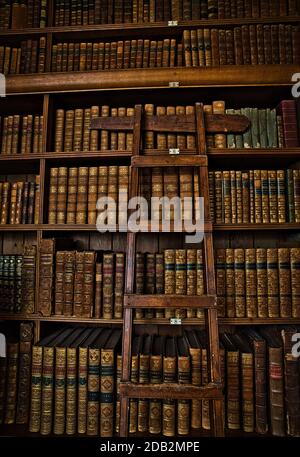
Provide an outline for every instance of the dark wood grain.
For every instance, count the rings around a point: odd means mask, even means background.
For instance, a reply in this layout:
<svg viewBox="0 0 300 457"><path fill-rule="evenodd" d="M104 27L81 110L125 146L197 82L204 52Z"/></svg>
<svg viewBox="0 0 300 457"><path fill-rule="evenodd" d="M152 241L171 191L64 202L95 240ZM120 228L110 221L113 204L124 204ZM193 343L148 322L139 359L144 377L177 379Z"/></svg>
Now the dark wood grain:
<svg viewBox="0 0 300 457"><path fill-rule="evenodd" d="M211 383L203 387L199 387L191 385L175 384L143 384L121 383L120 386L120 394L128 396L132 398L151 398L166 399L164 398L173 399L223 399L222 387L216 383Z"/></svg>

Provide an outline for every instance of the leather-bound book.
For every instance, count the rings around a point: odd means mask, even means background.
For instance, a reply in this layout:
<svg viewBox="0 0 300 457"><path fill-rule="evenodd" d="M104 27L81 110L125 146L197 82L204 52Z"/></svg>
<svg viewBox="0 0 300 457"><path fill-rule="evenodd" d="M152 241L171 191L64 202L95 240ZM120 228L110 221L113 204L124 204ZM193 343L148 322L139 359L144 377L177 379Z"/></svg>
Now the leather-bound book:
<svg viewBox="0 0 300 457"><path fill-rule="evenodd" d="M266 340L268 348L268 362L269 384L269 404L271 428L272 435L277 436L285 436L285 419L284 396L284 376L283 353L282 344L279 332L277 332L272 328L264 328L259 331Z"/></svg>
<svg viewBox="0 0 300 457"><path fill-rule="evenodd" d="M270 221L270 215L269 194L268 173L268 171L266 170L261 170L261 177L262 197L262 222L265 223L269 223Z"/></svg>
<svg viewBox="0 0 300 457"><path fill-rule="evenodd" d="M235 309L236 317L245 317L245 307L246 303L245 290L245 254L244 249L234 249L234 267L235 289Z"/></svg>
<svg viewBox="0 0 300 457"><path fill-rule="evenodd" d="M156 278L155 285L155 293L158 294L163 295L164 293L164 255L160 253L155 253L155 280ZM162 309L156 309L155 314L156 318L163 318L164 316L164 310Z"/></svg>
<svg viewBox="0 0 300 457"><path fill-rule="evenodd" d="M33 314L35 310L35 286L36 264L36 255L37 251L36 246L25 245L24 248L23 254L22 277L21 282L22 280L22 310L24 314Z"/></svg>
<svg viewBox="0 0 300 457"><path fill-rule="evenodd" d="M165 349L163 359L163 382L167 384L176 382L176 365L177 363L176 346L174 337L167 337L165 341ZM175 400L169 399L163 399L162 414L163 421L162 426L162 432L163 436L175 436L176 432L175 430L176 418L175 416L176 406Z"/></svg>
<svg viewBox="0 0 300 457"><path fill-rule="evenodd" d="M168 133L167 136L167 146L170 150L170 148L175 148L177 147L176 136L174 133ZM167 116L176 114L176 108L173 106L167 106L166 111Z"/></svg>
<svg viewBox="0 0 300 457"><path fill-rule="evenodd" d="M146 278L145 287L145 293L148 294L155 294L155 254L153 253L146 253L146 269L145 280ZM145 318L150 319L154 317L154 313L152 309L146 308L144 312L145 312Z"/></svg>
<svg viewBox="0 0 300 457"><path fill-rule="evenodd" d="M281 223L285 223L286 221L286 184L285 170L277 170L276 174L277 180L277 200L278 218L278 222Z"/></svg>
<svg viewBox="0 0 300 457"><path fill-rule="evenodd" d="M150 358L152 350L153 335L145 335L143 339L143 346L140 353L139 358L139 371L138 380L139 384L148 384L150 380ZM148 431L149 415L149 400L143 398L138 400L138 416L137 427L138 431L144 433Z"/></svg>
<svg viewBox="0 0 300 457"><path fill-rule="evenodd" d="M36 175L35 178L35 187L34 185L35 191L34 211L33 217L33 221L31 221L35 224L39 224L40 218L40 175Z"/></svg>
<svg viewBox="0 0 300 457"><path fill-rule="evenodd" d="M87 207L88 201L87 203L88 193L88 167L79 167L78 172L78 189L76 211L76 224L85 224L87 221Z"/></svg>
<svg viewBox="0 0 300 457"><path fill-rule="evenodd" d="M93 317L94 297L94 287L95 265L95 258L96 260L95 252L84 252L83 255L84 266L83 273L83 282L82 299L82 303L81 316L87 318Z"/></svg>
<svg viewBox="0 0 300 457"><path fill-rule="evenodd" d="M51 168L50 171L50 175L49 196L48 217L48 223L51 224L56 224L57 220L57 210L58 188L58 168Z"/></svg>
<svg viewBox="0 0 300 457"><path fill-rule="evenodd" d="M187 280L186 261L186 249L177 249L175 252L175 277L176 275L175 282L175 295L186 295L186 284ZM186 310L180 308L175 310L175 314L176 318L186 318Z"/></svg>
<svg viewBox="0 0 300 457"><path fill-rule="evenodd" d="M267 361L266 342L258 332L251 328L243 329L243 333L246 337L252 349L254 358L254 390L255 394L254 398L255 412L255 429L258 434L265 434L268 430L268 419L267 384Z"/></svg>
<svg viewBox="0 0 300 457"><path fill-rule="evenodd" d="M257 281L256 250L252 248L248 248L250 249L245 249L245 270L246 288L245 286L246 294L246 316L249 318L257 317Z"/></svg>
<svg viewBox="0 0 300 457"><path fill-rule="evenodd" d="M97 216L96 207L97 200L98 178L98 167L89 167L88 188L88 224L92 224L90 225L96 224L96 214Z"/></svg>
<svg viewBox="0 0 300 457"><path fill-rule="evenodd" d="M228 171L223 171L222 173L223 195L222 195L224 211L224 220L225 224L229 224L232 223L231 204L231 187L230 172Z"/></svg>
<svg viewBox="0 0 300 457"><path fill-rule="evenodd" d="M22 308L22 263L23 261L22 256L16 256L15 261L15 268L14 289L14 311L18 313L19 312L21 312Z"/></svg>
<svg viewBox="0 0 300 457"><path fill-rule="evenodd" d="M225 31L226 47L226 64L229 65L233 65L235 64L234 51L234 34L233 30L229 29Z"/></svg>
<svg viewBox="0 0 300 457"><path fill-rule="evenodd" d="M204 34L203 29L197 29L197 39L198 57L199 66L204 68L205 64L205 57L204 38Z"/></svg>
<svg viewBox="0 0 300 457"><path fill-rule="evenodd" d="M238 65L243 65L244 60L243 57L243 46L241 46L242 40L242 31L241 27L234 27L234 50L235 64Z"/></svg>
<svg viewBox="0 0 300 457"><path fill-rule="evenodd" d="M41 407L41 412L40 433L43 435L48 435L51 433L52 429L54 406L53 396L54 392L54 382L55 376L54 372L55 366L55 348L61 344L69 335L71 329L66 329L58 336L53 340L43 347L43 357L42 380Z"/></svg>
<svg viewBox="0 0 300 457"><path fill-rule="evenodd" d="M293 52L292 33L292 25L290 24L286 25L285 26L285 48L286 64L292 64L293 62Z"/></svg>
<svg viewBox="0 0 300 457"><path fill-rule="evenodd" d="M255 213L254 200L254 172L255 171L251 170L249 172L249 221L250 223L254 223L255 218L254 211Z"/></svg>
<svg viewBox="0 0 300 457"><path fill-rule="evenodd" d="M242 25L241 28L242 39L243 59L243 64L246 65L251 65L251 52L250 39L249 26L247 25Z"/></svg>
<svg viewBox="0 0 300 457"><path fill-rule="evenodd" d="M187 249L186 252L186 294L190 296L197 295L197 253L196 249ZM194 309L186 309L186 317L191 318L195 317L196 313Z"/></svg>
<svg viewBox="0 0 300 457"><path fill-rule="evenodd" d="M35 182L30 182L29 185L29 196L28 201L27 218L27 222L28 224L32 224L34 223L35 203Z"/></svg>
<svg viewBox="0 0 300 457"><path fill-rule="evenodd" d="M101 350L100 375L100 437L112 437L114 430L114 420L115 398L115 372L116 368L115 364L116 358L116 353L121 337L121 329L114 329L109 338Z"/></svg>
<svg viewBox="0 0 300 457"><path fill-rule="evenodd" d="M89 348L88 352L89 356L88 367L88 386L87 409L87 435L91 436L95 436L99 435L100 403L100 378L101 356L101 349L104 347L112 332L112 329L100 329L99 335Z"/></svg>
<svg viewBox="0 0 300 457"><path fill-rule="evenodd" d="M291 277L292 299L292 317L297 318L300 316L300 259L300 248L290 248L291 273Z"/></svg>
<svg viewBox="0 0 300 457"><path fill-rule="evenodd" d="M226 374L227 372L226 381L226 398L225 396L227 415L227 426L229 430L239 430L241 426L240 417L241 408L240 397L241 389L239 375L239 352L232 335L223 332L220 339L226 350Z"/></svg>
<svg viewBox="0 0 300 457"><path fill-rule="evenodd" d="M212 56L212 66L219 66L220 64L220 57L219 38L219 33L218 29L211 29L211 36ZM224 52L224 42L222 42L221 49L222 52Z"/></svg>
<svg viewBox="0 0 300 457"><path fill-rule="evenodd" d="M55 263L56 261L55 270L55 305L54 309L56 315L63 315L64 309L64 285L65 267L66 251L57 251L56 256Z"/></svg>
<svg viewBox="0 0 300 457"><path fill-rule="evenodd" d="M295 171L291 169L287 169L286 172L286 187L287 193L286 191L287 215L287 221L290 222L295 222L295 216L294 195L294 180L293 176Z"/></svg>
<svg viewBox="0 0 300 457"><path fill-rule="evenodd" d="M254 432L255 417L254 410L254 358L249 344L247 340L244 336L239 334L235 334L234 337L235 342L240 352L241 387L242 408L242 425L243 431L248 432Z"/></svg>
<svg viewBox="0 0 300 457"><path fill-rule="evenodd" d="M19 361L18 376L18 389L16 417L16 424L27 424L29 416L30 385L31 381L31 354L33 334L33 324L29 322L27 323L20 323Z"/></svg>
<svg viewBox="0 0 300 457"><path fill-rule="evenodd" d="M296 170L292 170L293 180L293 208L295 217L295 221L297 224L300 220L300 173L298 169L294 169Z"/></svg>
<svg viewBox="0 0 300 457"><path fill-rule="evenodd" d="M218 148L226 148L226 135L224 134L215 134L214 137L215 147ZM225 114L225 102L223 101L213 101L213 114Z"/></svg>
<svg viewBox="0 0 300 457"><path fill-rule="evenodd" d="M113 319L113 309L114 295L113 291L114 287L114 253L104 253L103 256L103 319Z"/></svg>
<svg viewBox="0 0 300 457"><path fill-rule="evenodd" d="M201 374L202 386L207 385L209 381L208 368L208 364L207 341L207 335L205 331L197 331L197 337L200 343L201 347ZM203 400L201 408L202 408L201 417L202 415L202 428L206 430L211 430L210 413L210 406L208 400Z"/></svg>
<svg viewBox="0 0 300 457"><path fill-rule="evenodd" d="M96 262L95 273L96 273L95 280L95 292L94 313L94 317L99 319L102 315L102 302L103 280L103 266L102 262L98 261Z"/></svg>
<svg viewBox="0 0 300 457"><path fill-rule="evenodd" d="M125 269L125 257L124 253L116 253L115 258L115 279L114 302L114 318L122 318L123 312L123 301L124 291Z"/></svg>
<svg viewBox="0 0 300 457"><path fill-rule="evenodd" d="M152 350L150 357L150 384L158 384L162 383L163 375L163 360L164 340L164 336L155 335L153 339ZM161 433L162 417L162 404L161 400L155 399L150 399L149 404L149 432L152 434L157 434Z"/></svg>
<svg viewBox="0 0 300 457"><path fill-rule="evenodd" d="M15 224L20 224L22 223L23 203L23 199L24 187L25 183L23 182L17 182L17 194L16 205L15 220Z"/></svg>
<svg viewBox="0 0 300 457"><path fill-rule="evenodd" d="M252 24L250 24L249 27L249 34L250 46L251 60L251 64L253 65L257 65L258 63L258 55L257 40L256 25Z"/></svg>
<svg viewBox="0 0 300 457"><path fill-rule="evenodd" d="M298 358L293 356L292 350L293 344L293 335L300 330L296 327L290 326L282 329L281 334L283 343L284 357L285 390L286 421L287 433L292 436L299 437L300 433L300 426L299 405L300 401L299 378L299 362Z"/></svg>
<svg viewBox="0 0 300 457"><path fill-rule="evenodd" d="M93 151L98 151L99 149L99 131L97 130L91 130L90 133L90 150ZM92 106L91 109L91 119L99 117L99 106Z"/></svg>
<svg viewBox="0 0 300 457"><path fill-rule="evenodd" d="M211 66L212 64L212 57L211 44L211 40L210 29L204 29L203 32L204 47L205 57L205 66Z"/></svg>
<svg viewBox="0 0 300 457"><path fill-rule="evenodd" d="M136 261L135 282L135 293L139 295L140 295L144 294L145 272L145 263L144 254L137 251L136 256ZM142 309L136 309L134 312L135 318L139 319L144 317L144 310Z"/></svg>
<svg viewBox="0 0 300 457"><path fill-rule="evenodd" d="M272 64L272 49L271 30L271 26L269 25L265 25L263 26L264 44L264 56L265 64Z"/></svg>
<svg viewBox="0 0 300 457"><path fill-rule="evenodd" d="M292 26L291 35L292 33L292 52L293 64L299 64L300 60L300 55L299 36L299 28L296 24L295 26Z"/></svg>
<svg viewBox="0 0 300 457"><path fill-rule="evenodd" d="M54 360L55 360L54 367L54 393L53 400L54 404L53 411L53 432L57 435L61 435L64 433L67 416L66 411L66 392L69 380L68 381L66 376L67 368L67 348L72 342L82 331L80 328L75 330L69 330L69 333L65 339L58 344L55 348Z"/></svg>
<svg viewBox="0 0 300 457"><path fill-rule="evenodd" d="M278 221L278 205L277 201L278 197L277 190L277 175L276 171L272 170L268 170L269 193L269 205L270 223L277 223Z"/></svg>
<svg viewBox="0 0 300 457"><path fill-rule="evenodd" d="M17 199L17 182L13 182L11 186L10 205L9 220L9 224L15 224L16 213Z"/></svg>
<svg viewBox="0 0 300 457"><path fill-rule="evenodd" d="M271 26L271 39L272 59L272 64L278 64L280 63L279 48L279 39L278 41L279 35L279 26L274 24L272 25Z"/></svg>
<svg viewBox="0 0 300 457"><path fill-rule="evenodd" d="M294 100L283 100L277 108L277 112L282 116L284 135L284 147L299 147L299 142L297 130L297 121L296 108L296 104Z"/></svg>
<svg viewBox="0 0 300 457"><path fill-rule="evenodd" d="M55 250L55 239L41 239L39 247L39 273L40 271L39 279L38 308L38 312L43 316L50 316L52 309L53 285L54 256Z"/></svg>
<svg viewBox="0 0 300 457"><path fill-rule="evenodd" d="M191 363L188 344L185 336L178 336L176 340L177 345L178 359L178 380L179 384L190 384L191 367ZM189 433L190 425L190 400L178 400L177 407L177 431L178 435L186 435Z"/></svg>
<svg viewBox="0 0 300 457"><path fill-rule="evenodd" d="M63 333L61 329L50 335L49 335L43 339L39 342L33 345L32 350L31 380L30 411L29 432L40 432L41 409L41 405L42 397L41 399L42 387L42 378L43 356L43 347L49 344L53 340L60 334Z"/></svg>
<svg viewBox="0 0 300 457"><path fill-rule="evenodd" d="M236 313L235 312L235 274L234 249L226 249L225 251L226 261L225 266L226 264L226 317L235 317Z"/></svg>
<svg viewBox="0 0 300 457"><path fill-rule="evenodd" d="M278 248L278 264L279 286L279 295L280 317L292 317L292 300L291 277L290 250L288 248Z"/></svg>
<svg viewBox="0 0 300 457"><path fill-rule="evenodd" d="M129 185L129 166L118 166L118 182L117 186L118 190L118 209L119 207L118 216L118 222L120 230L124 230L127 226L128 191Z"/></svg>
<svg viewBox="0 0 300 457"><path fill-rule="evenodd" d="M202 359L201 350L201 346L196 333L194 330L188 330L184 332L188 342L189 351L191 360L191 381L192 385L197 386L201 386L201 357ZM202 415L201 402L198 400L192 400L191 405L191 422L190 424L192 429L197 429L201 428L202 422Z"/></svg>
<svg viewBox="0 0 300 457"><path fill-rule="evenodd" d="M267 250L263 248L257 248L256 251L256 258L257 280L257 301L258 317L263 318L268 317L268 304L267 306L268 298L268 293L267 295L268 287L267 262Z"/></svg>
<svg viewBox="0 0 300 457"><path fill-rule="evenodd" d="M77 430L80 435L86 433L87 425L87 398L88 392L88 349L95 340L99 334L100 329L89 329L89 333L87 334L86 339L79 344L78 353L78 378L77 407Z"/></svg>
<svg viewBox="0 0 300 457"><path fill-rule="evenodd" d="M166 295L170 295L175 294L176 290L176 279L175 262L176 264L175 255L175 250L173 249L169 249L164 251L165 276L165 293ZM175 313L174 309L168 307L165 311L165 317L168 318L174 317L174 313Z"/></svg>
<svg viewBox="0 0 300 457"><path fill-rule="evenodd" d="M275 248L267 249L267 264L268 294L268 317L279 317L280 313L279 312L279 288L278 265L278 250Z"/></svg>
<svg viewBox="0 0 300 457"><path fill-rule="evenodd" d="M75 224L76 218L77 193L78 189L78 168L74 167L72 167L68 169L68 181L67 198L66 219L66 223L69 224Z"/></svg>
<svg viewBox="0 0 300 457"><path fill-rule="evenodd" d="M89 108L84 110L83 129L82 151L86 152L90 150L90 130L91 112L91 108L90 110Z"/></svg>
<svg viewBox="0 0 300 457"><path fill-rule="evenodd" d="M75 251L65 251L64 266L63 289L64 298L63 301L63 315L69 317L73 316L74 287L75 265Z"/></svg>
<svg viewBox="0 0 300 457"><path fill-rule="evenodd" d="M134 336L132 344L131 368L131 374L130 381L135 384L139 383L139 354L141 353L143 344L143 337L139 335L140 336ZM138 399L130 399L129 406L129 433L137 433L138 404Z"/></svg>

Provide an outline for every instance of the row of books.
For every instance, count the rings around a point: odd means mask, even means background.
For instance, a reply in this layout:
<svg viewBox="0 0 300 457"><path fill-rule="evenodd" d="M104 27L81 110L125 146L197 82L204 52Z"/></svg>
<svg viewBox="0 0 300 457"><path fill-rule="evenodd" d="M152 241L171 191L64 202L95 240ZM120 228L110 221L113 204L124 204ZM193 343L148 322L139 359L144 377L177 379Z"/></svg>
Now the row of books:
<svg viewBox="0 0 300 457"><path fill-rule="evenodd" d="M36 246L25 245L24 248L23 255L0 255L0 287L1 299L0 308L1 312L21 312L25 314L30 314L34 313L35 301L36 262Z"/></svg>
<svg viewBox="0 0 300 457"><path fill-rule="evenodd" d="M124 279L125 275L125 254L121 252L114 253L110 252L97 252L57 251L55 257L55 280L53 276L53 285L55 286L54 297L54 314L59 315L91 318L91 317L108 319L117 318L122 318L123 312ZM44 306L43 308L38 310L43 314L48 313ZM40 264L43 265L43 258ZM48 239L45 243L49 243Z"/></svg>
<svg viewBox="0 0 300 457"><path fill-rule="evenodd" d="M0 29L4 29L26 27L32 28L33 27L39 27L41 28L46 27L47 17L47 0L1 0L0 5Z"/></svg>
<svg viewBox="0 0 300 457"><path fill-rule="evenodd" d="M44 134L43 136L44 119L43 115L20 115L16 114L0 118L0 130L2 139L1 148L1 154L18 154L43 153L43 146Z"/></svg>
<svg viewBox="0 0 300 457"><path fill-rule="evenodd" d="M69 71L79 71L102 70L125 69L131 68L180 67L184 66L182 44L175 39L167 38L163 40L136 39L123 41L101 42L83 42L79 43L69 42L59 43L52 46L52 57L51 70L54 72Z"/></svg>
<svg viewBox="0 0 300 457"><path fill-rule="evenodd" d="M145 0L117 0L113 3L105 0L90 0L86 2L83 0L76 1L56 0L55 5L55 26L72 25L105 24L108 23L132 23L155 22L171 20L182 20L186 21L191 20L207 19L242 18L295 15L297 14L299 6L295 0L282 0L274 2L271 0L254 0L250 1L244 0L237 1L233 0L203 0L199 1L187 0L164 1L158 0L154 0L149 2Z"/></svg>
<svg viewBox="0 0 300 457"><path fill-rule="evenodd" d="M20 327L20 338L8 338L7 358L0 359L0 422L7 424L29 424L29 431L47 435L51 433L73 435L77 433L93 436L111 437L120 430L120 408L119 389L122 367L121 344L121 330L105 328L67 328L48 335L34 345L32 323L22 323ZM294 355L292 338L299 330L294 327L285 327L281 330L271 327L258 330L244 329L235 334L225 332L220 334L221 372L225 395L225 421L227 429L264 434L268 432L275 436L300 436L298 411L300 400L299 395L299 357ZM138 334L133 337L131 367L131 382L138 384L178 383L200 386L208 383L208 364L206 336L204 331L186 329L181 336ZM158 399L130 399L129 433L139 433L161 434L165 436L187 435L194 429L210 430L209 401Z"/></svg>
<svg viewBox="0 0 300 457"><path fill-rule="evenodd" d="M299 31L299 27L290 25L279 24L273 25L244 25L230 29L208 29L186 30L183 33L184 66L189 67L198 67L226 65L253 65L276 64L298 64L300 60Z"/></svg>
<svg viewBox="0 0 300 457"><path fill-rule="evenodd" d="M299 248L263 248L235 249L230 248L226 249L217 249L215 254L218 303L218 312L221 317L249 317L271 318L282 317L300 317L300 305L299 296L300 272L299 268L300 254Z"/></svg>
<svg viewBox="0 0 300 457"><path fill-rule="evenodd" d="M218 223L232 224L253 223L271 223L300 222L300 197L299 193L300 183L300 177L299 170L287 169L289 170L259 170L237 171L219 171L209 172L210 202L211 206L212 220Z"/></svg>
<svg viewBox="0 0 300 457"><path fill-rule="evenodd" d="M226 134L226 145L228 149L243 148L272 148L295 147L299 147L299 140L297 130L297 122L296 105L294 101L290 100L286 100L281 102L276 109L261 109L255 108L227 109L225 114L237 115L241 114L247 116L251 122L250 127L242 134Z"/></svg>
<svg viewBox="0 0 300 457"><path fill-rule="evenodd" d="M299 140L298 127L300 118L297 104L295 100L284 100L275 108L260 109L256 108L226 109L224 101L218 100L209 105L204 105L204 111L208 114L241 114L247 116L251 122L249 129L243 135L225 134L206 134L208 147L225 148L260 148L299 147ZM90 108L66 109L57 109L56 114L56 127L54 145L54 152L113 150L131 150L133 138L132 133L118 132L103 130L90 130L90 122L92 118L114 116L123 117L134 116L134 108L128 107L111 107L107 105L99 106L95 105ZM189 134L157 133L145 131L143 135L143 149L161 149L174 148L195 150L195 134ZM156 115L160 116L177 114L182 115L194 113L194 106L156 106L152 104L146 104L143 108L146 116Z"/></svg>
<svg viewBox="0 0 300 457"><path fill-rule="evenodd" d="M38 224L39 219L40 197L40 176L37 174L35 181L0 182L0 224Z"/></svg>
<svg viewBox="0 0 300 457"><path fill-rule="evenodd" d="M21 42L21 46L17 47L5 46L0 46L0 72L5 75L12 74L19 74L42 73L45 71L46 52L46 37L40 37L39 41L30 39Z"/></svg>
<svg viewBox="0 0 300 457"><path fill-rule="evenodd" d="M108 208L107 213L109 221L113 221L121 226L127 226L127 209L129 178L130 167L126 166L110 166L88 167L75 167L69 168L65 167L53 168L50 169L50 178L48 220L48 224L62 224L66 223L75 224L95 224L98 212L96 206L98 200L102 197L110 197L115 203L115 207Z"/></svg>

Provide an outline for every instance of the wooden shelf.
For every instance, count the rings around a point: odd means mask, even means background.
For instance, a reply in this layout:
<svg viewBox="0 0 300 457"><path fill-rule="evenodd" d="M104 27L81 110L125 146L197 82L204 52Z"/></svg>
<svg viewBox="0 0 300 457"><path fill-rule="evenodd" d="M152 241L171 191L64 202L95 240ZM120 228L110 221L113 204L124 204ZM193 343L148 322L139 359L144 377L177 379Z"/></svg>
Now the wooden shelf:
<svg viewBox="0 0 300 457"><path fill-rule="evenodd" d="M26 232L30 231L34 231L39 230L39 227L41 226L34 224L7 224L5 225L0 225L0 232L9 232L13 231L13 232L17 231L18 232L22 232L26 231Z"/></svg>
<svg viewBox="0 0 300 457"><path fill-rule="evenodd" d="M205 386L199 387L189 384L175 384L171 383L157 384L139 384L120 382L120 394L127 396L130 398L150 398L163 399L167 398L182 399L223 399L222 386L215 383L210 383Z"/></svg>
<svg viewBox="0 0 300 457"><path fill-rule="evenodd" d="M300 230L300 223L277 223L272 224L268 223L262 224L250 224L247 223L243 224L213 224L213 231L244 231L251 230L255 231L276 230Z"/></svg>
<svg viewBox="0 0 300 457"><path fill-rule="evenodd" d="M59 316L54 316L44 317L36 314L32 315L12 314L0 314L0 321L28 321L51 322L56 322L73 323L96 324L107 324L122 325L123 321L122 319L107 319L99 318L101 319L94 318L90 318Z"/></svg>
<svg viewBox="0 0 300 457"><path fill-rule="evenodd" d="M291 75L300 71L300 65L270 65L252 66L244 65L240 66L234 65L233 66L185 68L181 67L169 68L130 69L81 72L73 72L14 75L6 76L6 87L7 95L14 94L35 94L85 91L144 89L162 88L173 90L169 85L170 81L179 81L180 88L197 87L256 86L292 86Z"/></svg>
<svg viewBox="0 0 300 457"><path fill-rule="evenodd" d="M272 148L268 149L260 148L255 149L251 148L233 149L226 149L208 148L208 158L219 159L230 159L234 158L238 159L249 158L257 159L264 158L272 159L277 158L295 158L295 160L300 159L300 148Z"/></svg>
<svg viewBox="0 0 300 457"><path fill-rule="evenodd" d="M101 35L110 36L126 37L135 32L141 32L144 36L150 34L154 36L161 34L169 36L180 33L186 28L190 29L195 28L226 26L235 26L247 24L267 24L290 23L298 23L300 19L298 16L286 16L282 17L246 18L209 19L186 21L178 21L178 25L174 26L168 26L168 21L148 23L129 23L107 24L87 25L65 26L53 26L42 28L36 28L14 29L4 30L0 31L0 38L4 37L29 35L60 34L69 34L69 35L87 32L101 32Z"/></svg>
<svg viewBox="0 0 300 457"><path fill-rule="evenodd" d="M300 318L218 318L219 324L236 325L292 325L296 325L300 324Z"/></svg>

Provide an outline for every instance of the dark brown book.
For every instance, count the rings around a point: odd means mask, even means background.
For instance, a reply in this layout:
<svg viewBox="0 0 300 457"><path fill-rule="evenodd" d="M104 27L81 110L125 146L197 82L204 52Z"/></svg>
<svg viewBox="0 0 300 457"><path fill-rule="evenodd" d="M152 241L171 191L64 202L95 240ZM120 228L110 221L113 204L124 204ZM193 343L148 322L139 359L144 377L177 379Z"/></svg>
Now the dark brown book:
<svg viewBox="0 0 300 457"><path fill-rule="evenodd" d="M52 311L53 285L54 258L55 248L55 239L43 239L40 241L39 252L39 268L40 276L39 274L38 303L38 310L42 316L50 316Z"/></svg>
<svg viewBox="0 0 300 457"><path fill-rule="evenodd" d="M33 324L29 322L27 323L20 323L19 361L18 378L18 396L17 400L16 421L17 424L27 424L29 417L30 383L31 385L31 353L33 337Z"/></svg>

